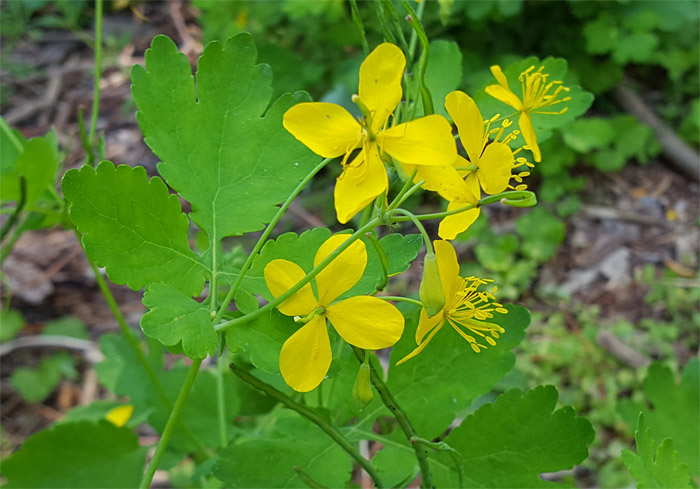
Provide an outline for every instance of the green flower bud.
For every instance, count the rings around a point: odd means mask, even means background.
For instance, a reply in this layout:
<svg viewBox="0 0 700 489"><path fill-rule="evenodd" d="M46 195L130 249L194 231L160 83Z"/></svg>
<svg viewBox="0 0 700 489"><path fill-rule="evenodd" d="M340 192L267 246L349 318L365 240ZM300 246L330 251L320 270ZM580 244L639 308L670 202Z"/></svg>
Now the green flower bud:
<svg viewBox="0 0 700 489"><path fill-rule="evenodd" d="M370 377L370 367L368 363L363 363L360 368L353 387L353 397L360 407L361 410L368 405L373 399L373 392Z"/></svg>
<svg viewBox="0 0 700 489"><path fill-rule="evenodd" d="M442 286L436 257L434 253L427 253L424 259L424 264L423 275L419 290L419 296L422 303L429 318L439 313L444 308L445 302L445 295Z"/></svg>

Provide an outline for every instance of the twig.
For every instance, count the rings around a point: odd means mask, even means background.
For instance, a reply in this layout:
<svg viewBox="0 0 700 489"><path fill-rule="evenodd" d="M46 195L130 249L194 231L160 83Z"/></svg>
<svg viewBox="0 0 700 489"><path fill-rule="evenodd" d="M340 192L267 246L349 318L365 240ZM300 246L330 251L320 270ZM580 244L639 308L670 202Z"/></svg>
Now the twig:
<svg viewBox="0 0 700 489"><path fill-rule="evenodd" d="M700 155L692 149L664 124L636 93L624 84L619 84L614 91L616 97L621 106L633 115L642 123L648 126L655 131L657 139L661 146L663 153L676 168L686 175L696 180L700 180Z"/></svg>
<svg viewBox="0 0 700 489"><path fill-rule="evenodd" d="M636 351L619 339L618 337L611 333L603 331L596 336L596 343L614 356L623 363L634 368L639 368L647 366L652 362L647 358Z"/></svg>
<svg viewBox="0 0 700 489"><path fill-rule="evenodd" d="M102 353L94 342L87 340L65 336L55 335L41 335L39 336L30 336L18 338L11 341L0 344L0 357L1 357L17 349L26 348L60 348L80 351L84 356L86 360L93 364L100 362L103 358Z"/></svg>

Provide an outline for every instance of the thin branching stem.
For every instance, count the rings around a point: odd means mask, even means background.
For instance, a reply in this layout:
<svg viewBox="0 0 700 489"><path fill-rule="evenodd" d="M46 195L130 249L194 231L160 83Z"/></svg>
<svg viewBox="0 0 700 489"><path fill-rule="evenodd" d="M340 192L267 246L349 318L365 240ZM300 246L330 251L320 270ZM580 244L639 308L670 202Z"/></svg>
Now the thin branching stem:
<svg viewBox="0 0 700 489"><path fill-rule="evenodd" d="M377 488L382 488L383 486L377 471L370 461L363 457L352 443L351 443L338 431L336 427L329 423L317 412L298 403L282 392L233 364L229 366L237 376L252 386L264 392L291 409L308 419L319 427L353 458L368 474L372 479Z"/></svg>

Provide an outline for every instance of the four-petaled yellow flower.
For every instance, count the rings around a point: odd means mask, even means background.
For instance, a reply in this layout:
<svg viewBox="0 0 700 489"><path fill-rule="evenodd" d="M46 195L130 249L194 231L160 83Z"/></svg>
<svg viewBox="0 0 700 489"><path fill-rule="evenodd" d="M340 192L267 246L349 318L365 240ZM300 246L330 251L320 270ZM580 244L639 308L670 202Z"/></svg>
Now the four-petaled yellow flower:
<svg viewBox="0 0 700 489"><path fill-rule="evenodd" d="M531 114L563 114L568 108L557 111L546 111L542 109L564 102L570 101L571 97L558 98L561 92L568 92L569 88L562 85L562 81L547 81L550 75L543 72L544 66L540 66L536 71L534 64L519 75L522 91L522 99L517 96L509 87L507 79L499 65L493 65L491 71L499 85L491 85L486 87L486 93L500 101L512 107L520 113L519 126L526 143L532 152L536 162L541 162L541 155L531 118Z"/></svg>
<svg viewBox="0 0 700 489"><path fill-rule="evenodd" d="M424 188L437 192L449 202L448 211L456 210L468 204L476 204L481 196L481 190L490 195L502 192L508 188L513 168L523 163L520 157L516 166L514 153L507 143L516 137L511 133L500 140L508 123L499 129L490 130L491 120L485 123L474 100L462 91L455 91L448 94L445 100L445 107L456 125L469 160L458 155L452 166L444 167L417 168L416 179L425 181ZM480 208L476 207L464 212L445 217L440 224L438 232L442 239L453 239L461 232L467 229L479 216ZM406 167L406 171L413 171L412 167ZM495 132L495 138L489 138Z"/></svg>
<svg viewBox="0 0 700 489"><path fill-rule="evenodd" d="M457 155L455 142L452 136L450 124L441 115L431 115L389 127L389 119L402 97L401 81L406 62L403 52L394 44L384 43L375 48L362 63L359 76L359 96L354 96L353 100L362 109L364 116L359 122L341 106L330 103L312 102L295 105L286 112L283 119L283 125L291 134L317 154L326 158L344 156L342 161L343 171L337 181L334 194L338 222L345 223L377 197L388 190L388 179L383 160L383 154L387 154L401 162L414 165L431 165L439 166L452 164ZM355 149L362 149L353 160L347 162Z"/></svg>
<svg viewBox="0 0 700 489"><path fill-rule="evenodd" d="M504 330L501 326L486 321L494 316L494 312L504 314L508 312L501 304L494 302L496 287L490 292L477 290L481 286L492 281L473 277L464 278L459 276L459 265L454 248L448 241L436 240L434 244L443 289L445 293L446 301L444 308L433 317L429 317L423 308L415 336L418 346L410 353L396 364L400 364L419 354L443 326L446 322L469 343L472 349L477 352L488 347L479 341L483 341L491 346L495 346L495 341Z"/></svg>
<svg viewBox="0 0 700 489"><path fill-rule="evenodd" d="M332 355L326 319L330 322L337 332L346 342L364 349L379 349L391 346L397 342L403 332L404 318L396 307L378 298L369 296L357 296L334 302L342 294L354 286L363 275L367 262L366 244L358 240L353 243L315 277L317 295L312 289L311 284L307 284L278 307L280 312L304 324L283 344L279 362L282 375L289 386L300 392L308 392L320 384L329 369ZM281 296L307 275L297 264L283 259L275 259L264 268L264 277L269 290L276 297ZM324 242L315 255L314 266L318 265L348 239L350 235L334 235Z"/></svg>

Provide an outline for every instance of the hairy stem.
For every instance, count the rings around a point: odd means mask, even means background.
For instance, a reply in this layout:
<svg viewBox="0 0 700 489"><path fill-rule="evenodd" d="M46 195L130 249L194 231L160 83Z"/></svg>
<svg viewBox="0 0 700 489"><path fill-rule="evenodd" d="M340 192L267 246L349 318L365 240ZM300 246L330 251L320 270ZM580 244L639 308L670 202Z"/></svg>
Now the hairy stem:
<svg viewBox="0 0 700 489"><path fill-rule="evenodd" d="M149 488L158 465L167 447L170 438L179 418L180 413L184 406L191 390L193 384L198 372L203 359L195 359L192 364L186 377L167 422L162 435L157 445L154 455L149 464L145 474L138 489L145 489Z"/></svg>
<svg viewBox="0 0 700 489"><path fill-rule="evenodd" d="M248 372L239 368L235 364L230 364L230 367L237 376L254 387L264 392L298 413L305 417L315 424L327 434L352 457L358 462L363 469L367 472L374 482L377 488L382 488L383 486L375 467L366 459L362 456L359 452L334 426L330 424L320 415L316 412L296 402L291 398L274 387L260 380Z"/></svg>
<svg viewBox="0 0 700 489"><path fill-rule="evenodd" d="M432 488L432 482L426 448L416 433L406 414L401 408L380 376L370 361L370 376L372 384L380 395L383 402L397 421L400 428L413 447L422 475L421 482L421 488ZM366 352L359 348L353 347L358 360L362 363L365 359Z"/></svg>

